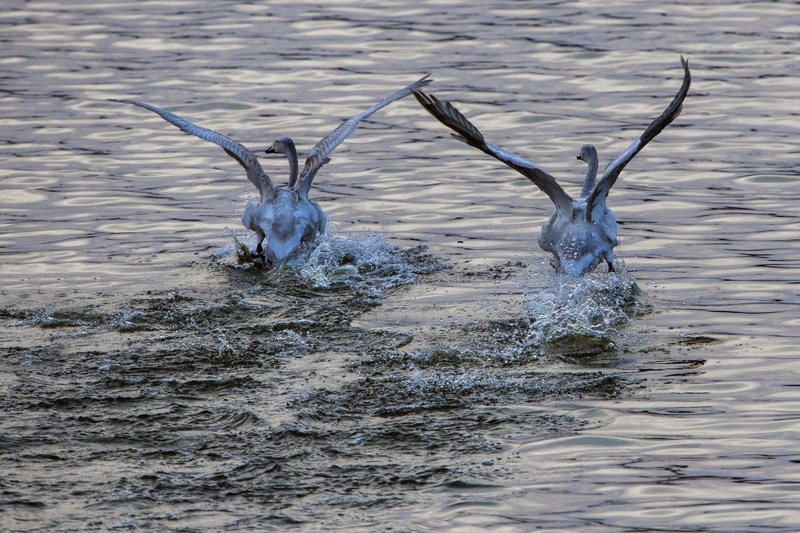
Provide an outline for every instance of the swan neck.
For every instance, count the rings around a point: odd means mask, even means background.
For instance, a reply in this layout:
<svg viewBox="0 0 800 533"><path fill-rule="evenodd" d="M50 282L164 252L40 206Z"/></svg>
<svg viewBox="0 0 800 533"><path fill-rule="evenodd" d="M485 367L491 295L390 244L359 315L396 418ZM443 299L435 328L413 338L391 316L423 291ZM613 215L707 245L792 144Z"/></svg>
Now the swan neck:
<svg viewBox="0 0 800 533"><path fill-rule="evenodd" d="M289 164L289 187L294 188L298 175L298 159L296 149L294 143L290 140L286 145L286 149L284 153L287 157Z"/></svg>
<svg viewBox="0 0 800 533"><path fill-rule="evenodd" d="M595 188L597 171L598 171L598 158L596 152L593 152L588 155L588 168L580 198L585 198L589 196Z"/></svg>

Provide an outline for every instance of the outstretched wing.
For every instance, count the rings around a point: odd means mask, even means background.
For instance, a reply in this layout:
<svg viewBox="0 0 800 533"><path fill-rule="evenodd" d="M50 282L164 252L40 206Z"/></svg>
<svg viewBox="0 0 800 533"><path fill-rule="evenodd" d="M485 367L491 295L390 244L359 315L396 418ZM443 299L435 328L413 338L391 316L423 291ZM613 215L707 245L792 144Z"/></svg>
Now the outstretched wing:
<svg viewBox="0 0 800 533"><path fill-rule="evenodd" d="M504 163L529 179L550 198L559 213L570 216L572 212L572 199L555 180L552 176L537 166L514 154L489 144L485 140L481 132L471 123L453 106L448 102L442 102L432 95L426 94L420 91L414 91L414 95L423 107L436 118L445 125L456 132L452 135L457 139L480 150Z"/></svg>
<svg viewBox="0 0 800 533"><path fill-rule="evenodd" d="M318 142L310 151L298 180L297 190L301 197L306 198L315 176L333 150L347 138L355 129L358 123L392 102L410 95L412 91L420 89L432 81L427 75L421 79L377 103L365 111L347 120L333 131Z"/></svg>
<svg viewBox="0 0 800 533"><path fill-rule="evenodd" d="M147 104L131 100L119 99L110 99L109 101L132 104L154 112L183 131L215 144L223 148L227 154L234 158L246 170L248 179L258 188L262 201L271 200L275 195L274 185L259 163L255 155L243 145L221 134L196 125L160 108Z"/></svg>
<svg viewBox="0 0 800 533"><path fill-rule="evenodd" d="M663 113L651 123L642 135L635 141L605 169L602 179L598 183L595 189L588 199L586 212L590 215L595 205L605 200L611 188L624 168L644 146L659 134L662 130L679 116L682 110L682 104L688 92L691 81L691 76L687 60L681 57L684 73L683 84L672 101Z"/></svg>

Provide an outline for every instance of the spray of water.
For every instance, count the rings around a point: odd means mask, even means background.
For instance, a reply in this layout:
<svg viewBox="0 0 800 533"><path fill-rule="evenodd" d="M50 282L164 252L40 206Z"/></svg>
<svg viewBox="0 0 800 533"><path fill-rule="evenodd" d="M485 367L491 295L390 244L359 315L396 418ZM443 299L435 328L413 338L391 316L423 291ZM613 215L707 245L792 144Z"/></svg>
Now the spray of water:
<svg viewBox="0 0 800 533"><path fill-rule="evenodd" d="M545 288L523 287L523 311L530 325L525 341L527 345L537 346L553 342L566 337L588 337L609 339L618 334L623 327L627 326L643 307L639 298L642 294L635 281L624 269L619 269L617 273L597 274L579 277L552 274Z"/></svg>
<svg viewBox="0 0 800 533"><path fill-rule="evenodd" d="M374 296L382 296L382 291L388 288L416 282L418 275L439 270L448 266L426 252L424 247L400 249L390 245L385 235L377 233L373 234L346 236L335 235L330 229L305 245L284 264L276 268L292 274L299 282L313 289L326 289L344 287L354 290L365 290ZM234 233L230 232L233 242L222 247L213 255L218 259L235 256L238 262L235 268L271 268L257 260L252 254L248 246Z"/></svg>

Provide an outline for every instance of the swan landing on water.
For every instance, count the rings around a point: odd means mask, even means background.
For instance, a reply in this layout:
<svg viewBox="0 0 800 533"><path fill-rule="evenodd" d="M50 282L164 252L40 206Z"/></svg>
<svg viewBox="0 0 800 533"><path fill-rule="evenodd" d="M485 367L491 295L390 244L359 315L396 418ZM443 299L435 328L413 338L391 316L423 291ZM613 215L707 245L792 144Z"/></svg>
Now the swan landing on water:
<svg viewBox="0 0 800 533"><path fill-rule="evenodd" d="M615 215L605 204L608 194L622 170L645 145L654 138L679 115L690 85L691 77L687 61L681 57L684 74L682 86L665 111L649 125L643 134L606 168L601 179L596 181L598 162L597 152L592 145L584 145L577 157L587 163L589 167L580 196L575 200L565 192L552 176L537 166L514 154L487 143L482 133L448 102L442 102L432 95L415 90L414 95L423 107L441 122L456 132L453 137L486 153L521 173L541 189L553 202L556 210L543 227L538 242L542 249L553 253L553 265L557 271L578 276L591 271L602 262L607 262L609 271L613 271L613 248L618 244Z"/></svg>
<svg viewBox="0 0 800 533"><path fill-rule="evenodd" d="M157 107L131 100L109 100L115 102L132 104L153 112L185 132L218 145L245 169L249 180L257 187L260 193L260 201L249 201L242 216L244 226L256 232L258 240L256 252L259 256L265 255L267 260L274 263L282 262L296 252L303 241L324 232L327 218L318 203L309 200L308 194L314 178L321 167L326 163L331 152L353 132L359 122L392 102L410 95L412 91L420 89L432 81L426 76L377 103L365 111L347 120L315 145L309 152L303 168L298 175L298 160L294 143L289 137L280 137L266 153L280 153L286 156L289 162L289 182L287 188L277 188L261 166L253 152L241 144L223 135L196 125Z"/></svg>

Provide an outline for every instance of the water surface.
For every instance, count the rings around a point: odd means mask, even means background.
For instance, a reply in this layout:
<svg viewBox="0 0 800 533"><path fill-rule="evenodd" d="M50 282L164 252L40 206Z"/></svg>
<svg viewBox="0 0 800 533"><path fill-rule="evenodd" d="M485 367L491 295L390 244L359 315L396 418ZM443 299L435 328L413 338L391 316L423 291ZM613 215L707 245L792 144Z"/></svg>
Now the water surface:
<svg viewBox="0 0 800 533"><path fill-rule="evenodd" d="M0 521L6 530L182 529L503 530L557 529L723 531L793 530L800 518L798 499L798 246L798 24L800 7L792 3L500 2L471 6L458 3L237 3L149 2L120 5L87 1L19 4L0 13L0 347L1 427ZM328 213L332 231L294 264L273 272L238 264L233 238L250 241L238 218L253 189L235 162L214 146L184 134L145 110L106 102L107 98L131 98L158 105L261 151L283 134L293 137L302 153L343 120L426 73L433 73L431 92L454 102L496 144L529 158L559 178L569 192L578 192L586 168L575 158L582 143L596 144L603 165L623 151L666 106L681 84L680 54L689 58L694 81L681 116L629 164L609 197L620 224L619 276L596 275L578 282L556 276L534 241L551 211L548 200L525 179L452 138L410 98L381 110L338 149L317 177L312 194ZM286 179L286 161L263 156L264 169L279 183Z"/></svg>

